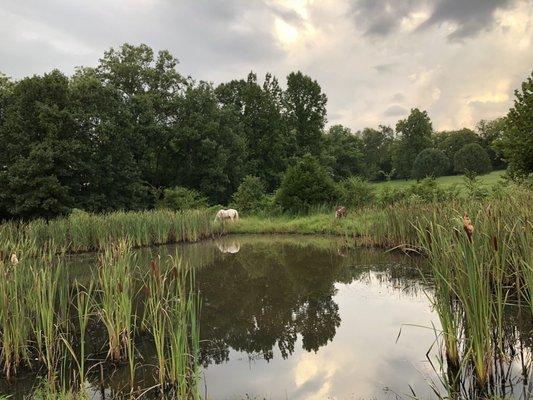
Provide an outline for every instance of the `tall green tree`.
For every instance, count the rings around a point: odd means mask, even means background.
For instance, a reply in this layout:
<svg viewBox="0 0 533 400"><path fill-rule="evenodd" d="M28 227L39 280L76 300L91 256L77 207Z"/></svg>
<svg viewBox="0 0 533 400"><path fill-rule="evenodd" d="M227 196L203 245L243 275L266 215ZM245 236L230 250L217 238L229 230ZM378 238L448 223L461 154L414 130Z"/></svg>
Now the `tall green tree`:
<svg viewBox="0 0 533 400"><path fill-rule="evenodd" d="M322 91L318 82L298 71L290 73L287 78L287 88L284 93L283 98L283 103L285 110L285 114L289 129L295 134L298 155L309 153L316 156L320 155L322 149L323 139L323 131L326 121L326 111L327 97Z"/></svg>
<svg viewBox="0 0 533 400"><path fill-rule="evenodd" d="M220 108L218 100L213 87L204 81L193 86L189 86L179 106L177 114L177 122L174 127L169 144L171 151L170 158L171 162L167 173L172 186L183 186L195 189L207 196L212 203L226 203L241 181L245 173L246 145L245 139L239 133L239 115L233 108Z"/></svg>
<svg viewBox="0 0 533 400"><path fill-rule="evenodd" d="M456 153L467 144L474 143L481 144L481 139L473 130L466 128L453 131L444 131L436 133L433 138L435 148L443 152L449 160L453 160ZM451 174L453 173L453 166L450 162L448 168L445 172Z"/></svg>
<svg viewBox="0 0 533 400"><path fill-rule="evenodd" d="M40 217L50 218L67 212L73 206L83 184L82 177L84 168L77 133L66 109L68 104L68 79L60 71L55 70L43 76L35 76L21 80L12 88L12 97L3 112L3 122L0 128L0 141L3 147L1 154L0 187L2 188L0 198L1 208L7 211L10 215L27 218Z"/></svg>
<svg viewBox="0 0 533 400"><path fill-rule="evenodd" d="M166 50L158 52L157 57L149 46L142 44L138 46L126 44L117 49L112 48L105 53L96 70L106 85L111 85L119 91L129 111L133 125L133 133L136 146L135 160L143 166L142 171L144 180L154 187L169 186L170 180L167 171L171 162L169 145L171 133L176 122L176 109L186 89L190 82L177 72L176 67L179 61Z"/></svg>
<svg viewBox="0 0 533 400"><path fill-rule="evenodd" d="M530 76L522 83L521 90L515 90L515 97L514 106L510 109L506 117L506 128L501 141L501 147L509 167L508 170L511 175L517 177L530 175L533 171L533 71Z"/></svg>
<svg viewBox="0 0 533 400"><path fill-rule="evenodd" d="M395 144L393 152L393 165L399 177L406 178L410 177L414 160L421 151L432 146L432 142L431 138L432 132L432 123L426 111L422 111L417 108L413 108L406 119L398 121L396 128L396 132L400 135L399 139Z"/></svg>
<svg viewBox="0 0 533 400"><path fill-rule="evenodd" d="M135 160L137 142L134 130L134 122L127 106L122 100L121 92L114 85L104 84L93 68L78 69L70 83L68 111L75 127L82 156L81 161L84 166L80 176L83 182L75 207L95 212L123 209L141 209L153 205L149 189L142 178L142 165Z"/></svg>
<svg viewBox="0 0 533 400"><path fill-rule="evenodd" d="M246 141L247 151L242 156L245 160L247 173L261 178L267 184L267 189L271 191L278 186L283 172L286 168L290 151L293 148L283 116L281 103L282 91L276 78L267 73L262 87L257 81L257 77L254 73L250 73L246 80L235 80L219 85L216 89L216 95L224 108L233 108L239 115L240 124L238 128Z"/></svg>
<svg viewBox="0 0 533 400"><path fill-rule="evenodd" d="M497 146L503 136L506 128L506 119L502 117L491 120L481 120L476 126L476 130L480 138L481 144L487 152L491 161L492 167L495 169L500 169L505 168L506 165L502 149Z"/></svg>
<svg viewBox="0 0 533 400"><path fill-rule="evenodd" d="M362 151L363 145L361 139L353 134L350 129L339 124L331 127L326 135L324 140L325 144L325 162L330 168L335 180L340 180L356 174L361 174L363 167L363 155Z"/></svg>
<svg viewBox="0 0 533 400"><path fill-rule="evenodd" d="M383 173L389 174L392 168L391 149L394 137L394 132L391 127L380 125L378 129L366 128L361 132L361 136L363 144L364 176L370 180L376 180L383 179L384 177Z"/></svg>

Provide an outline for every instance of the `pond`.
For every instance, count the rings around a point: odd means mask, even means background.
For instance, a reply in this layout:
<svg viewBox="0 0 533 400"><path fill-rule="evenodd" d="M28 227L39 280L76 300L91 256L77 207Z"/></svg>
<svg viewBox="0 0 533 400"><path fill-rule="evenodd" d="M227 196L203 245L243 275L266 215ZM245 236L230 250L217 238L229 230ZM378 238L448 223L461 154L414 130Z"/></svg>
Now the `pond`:
<svg viewBox="0 0 533 400"><path fill-rule="evenodd" d="M242 236L227 237L191 244L143 249L138 250L140 264L148 267L150 259L178 252L183 261L195 267L196 279L201 295L200 334L201 385L202 395L210 399L390 399L403 398L414 393L420 398L435 398L432 386L442 391L438 373L438 347L435 343L439 322L428 298L431 289L422 277L426 269L423 259L377 249L346 247L343 239L317 236ZM94 399L113 398L129 385L128 369L124 368L91 374L87 392ZM142 366L137 369L136 385L142 388L154 385L156 357L152 343L136 343ZM18 376L11 384L0 382L0 393L13 395L17 399L29 393L36 384L35 375ZM95 263L94 253L70 257L70 276L82 281L91 279L93 271L87 266ZM520 398L520 390L515 397Z"/></svg>

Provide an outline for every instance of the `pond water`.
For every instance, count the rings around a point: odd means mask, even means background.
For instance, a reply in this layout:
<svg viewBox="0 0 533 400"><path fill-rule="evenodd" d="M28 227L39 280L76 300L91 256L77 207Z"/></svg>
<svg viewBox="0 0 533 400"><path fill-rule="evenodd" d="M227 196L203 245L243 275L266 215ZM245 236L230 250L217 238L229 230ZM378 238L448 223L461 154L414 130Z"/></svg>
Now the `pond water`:
<svg viewBox="0 0 533 400"><path fill-rule="evenodd" d="M150 258L178 252L183 260L196 267L196 281L201 291L202 305L200 320L201 337L202 391L210 399L386 399L405 398L413 392L420 398L434 398L431 383L440 389L436 359L437 345L425 356L435 341L435 329L439 329L438 317L432 310L427 295L429 290L421 276L425 269L423 259L380 250L364 248L347 249L342 239L328 237L262 236L232 236L200 243L138 250L140 263L147 266ZM105 383L102 388L99 373L92 377L94 384L86 389L93 399L111 398L129 384L127 367L105 372ZM155 383L155 355L152 345L140 343L136 345L142 357L142 367L137 370L139 387L148 387ZM96 256L88 254L75 256L70 261L72 274L80 280L91 279L91 270L87 266ZM34 384L27 378L19 378L9 386L0 383L1 393L14 394L16 399L29 392Z"/></svg>

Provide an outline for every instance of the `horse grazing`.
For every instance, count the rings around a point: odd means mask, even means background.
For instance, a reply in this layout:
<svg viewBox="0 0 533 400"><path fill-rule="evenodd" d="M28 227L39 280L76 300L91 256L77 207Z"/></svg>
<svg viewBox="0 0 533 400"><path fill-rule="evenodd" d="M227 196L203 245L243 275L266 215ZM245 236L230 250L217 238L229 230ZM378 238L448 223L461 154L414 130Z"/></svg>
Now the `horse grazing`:
<svg viewBox="0 0 533 400"><path fill-rule="evenodd" d="M225 209L227 210L222 209L217 212L215 219L215 221L219 220L220 221L228 220L232 221L237 220L239 219L239 215L236 209Z"/></svg>
<svg viewBox="0 0 533 400"><path fill-rule="evenodd" d="M347 216L347 211L346 207L342 206L337 206L335 210L335 218L339 219L348 217Z"/></svg>

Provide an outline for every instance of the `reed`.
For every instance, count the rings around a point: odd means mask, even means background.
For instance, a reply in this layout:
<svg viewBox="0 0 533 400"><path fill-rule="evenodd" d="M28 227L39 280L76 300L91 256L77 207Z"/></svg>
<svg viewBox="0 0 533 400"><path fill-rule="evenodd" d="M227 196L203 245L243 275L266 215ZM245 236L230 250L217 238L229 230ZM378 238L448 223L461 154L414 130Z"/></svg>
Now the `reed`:
<svg viewBox="0 0 533 400"><path fill-rule="evenodd" d="M132 338L134 321L133 308L134 286L133 288L134 255L128 242L121 241L105 250L100 259L99 272L99 286L101 298L101 306L98 311L107 331L109 346L108 356L111 362L117 364L128 356L125 351L130 345Z"/></svg>

